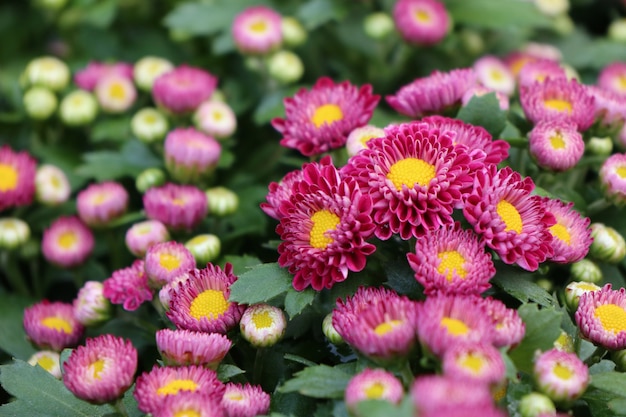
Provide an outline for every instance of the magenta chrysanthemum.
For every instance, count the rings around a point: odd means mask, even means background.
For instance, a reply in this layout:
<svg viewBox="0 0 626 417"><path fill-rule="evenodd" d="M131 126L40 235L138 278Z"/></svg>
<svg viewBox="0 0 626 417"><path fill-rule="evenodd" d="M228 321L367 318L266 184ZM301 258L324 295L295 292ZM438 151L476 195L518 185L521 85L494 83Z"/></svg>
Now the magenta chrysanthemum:
<svg viewBox="0 0 626 417"><path fill-rule="evenodd" d="M480 294L491 286L489 280L494 276L496 271L491 259L491 255L485 251L484 245L472 230L462 230L459 223L454 223L429 232L417 239L415 246L415 253L407 253L407 260L414 271L416 280L424 287L424 293L428 295L438 292L462 294Z"/></svg>
<svg viewBox="0 0 626 417"><path fill-rule="evenodd" d="M280 211L283 217L276 229L282 240L278 248L280 266L287 267L294 276L293 287L299 291L310 286L317 291L332 287L334 283L343 281L347 278L349 271L358 272L365 267L366 257L375 251L375 246L365 241L373 234L375 227L371 219L372 202L370 198L359 190L357 183L351 178L341 178L336 168L331 163L308 164L303 167L303 179L293 185L291 199L281 203Z"/></svg>
<svg viewBox="0 0 626 417"><path fill-rule="evenodd" d="M168 183L162 186L151 188L147 190L143 197L143 204L148 218L162 222L166 227L176 230L191 230L201 222L208 213L208 205L207 198L204 192L195 186L189 185L181 185Z"/></svg>
<svg viewBox="0 0 626 417"><path fill-rule="evenodd" d="M561 65L557 61L546 59L537 59L524 65L520 70L518 77L520 88L530 86L536 82L542 83L548 79L560 79L567 80L567 76L565 71Z"/></svg>
<svg viewBox="0 0 626 417"><path fill-rule="evenodd" d="M165 397L160 407L150 414L153 417L227 417L223 408L220 403L221 399L216 396L203 393L188 391L181 391L175 395L169 395Z"/></svg>
<svg viewBox="0 0 626 417"><path fill-rule="evenodd" d="M358 87L347 81L336 84L331 78L323 77L318 79L311 90L301 89L292 97L284 99L286 118L273 118L272 126L284 136L279 143L286 147L296 149L306 156L318 155L333 149L339 148L345 145L348 135L354 128L366 125L370 119L381 96L372 94L372 86L368 84Z"/></svg>
<svg viewBox="0 0 626 417"><path fill-rule="evenodd" d="M14 152L9 146L5 145L0 148L0 212L8 208L13 207L27 205L31 203L35 194L35 177L37 165L36 161L26 151L18 152Z"/></svg>
<svg viewBox="0 0 626 417"><path fill-rule="evenodd" d="M143 303L152 299L153 295L152 291L148 284L147 274L145 272L143 260L135 260L131 266L129 267L114 271L111 277L107 278L103 283L103 295L114 304L121 304L126 311L134 311Z"/></svg>
<svg viewBox="0 0 626 417"><path fill-rule="evenodd" d="M133 65L128 63L122 62L114 63L112 64L95 61L90 61L86 67L76 72L74 76L74 83L81 89L89 91L93 91L100 80L109 75L115 75L124 77L132 82L133 78Z"/></svg>
<svg viewBox="0 0 626 417"><path fill-rule="evenodd" d="M426 115L442 112L448 109L459 105L463 96L467 90L475 84L476 75L472 68L456 69L449 72L434 71L428 76L419 78L404 86L394 95L386 96L386 100L394 109L400 113L413 118L419 118Z"/></svg>
<svg viewBox="0 0 626 417"><path fill-rule="evenodd" d="M74 267L83 263L92 253L95 243L93 235L90 229L85 226L81 220L76 217L73 216L69 217L60 217L51 224L49 228L44 231L42 241L42 251L45 258L50 262L61 267L68 268Z"/></svg>
<svg viewBox="0 0 626 417"><path fill-rule="evenodd" d="M622 96L626 96L626 62L613 62L602 69L599 74L597 83L599 87L616 93Z"/></svg>
<svg viewBox="0 0 626 417"><path fill-rule="evenodd" d="M178 180L184 182L193 182L204 176L211 174L217 166L221 153L221 146L219 142L212 137L205 134L191 127L187 128L178 128L168 133L165 139L164 149L166 166L169 172Z"/></svg>
<svg viewBox="0 0 626 417"><path fill-rule="evenodd" d="M217 333L196 332L187 330L162 329L156 332L156 344L165 364L174 366L185 365L202 365L216 370L219 364L226 355L231 347L232 343L225 335Z"/></svg>
<svg viewBox="0 0 626 417"><path fill-rule="evenodd" d="M549 258L551 262L564 263L573 263L582 259L587 255L590 246L592 242L590 224L591 220L583 216L574 209L574 204L563 202L561 200L544 197L544 201L547 212L551 213L556 218L556 223L548 229L553 236L552 245L555 253Z"/></svg>
<svg viewBox="0 0 626 417"><path fill-rule="evenodd" d="M393 17L396 27L402 36L407 42L422 45L433 45L441 41L446 36L451 25L451 21L447 11L443 3L436 0L400 0L395 3L393 10Z"/></svg>
<svg viewBox="0 0 626 417"><path fill-rule="evenodd" d="M357 403L366 400L385 400L397 405L402 399L404 395L404 391L401 381L390 372L383 369L373 369L367 368L351 378L345 390L345 402L348 409L355 410Z"/></svg>
<svg viewBox="0 0 626 417"><path fill-rule="evenodd" d="M192 112L197 109L200 104L211 97L217 85L217 78L207 71L203 69L185 65L182 65L159 76L154 82L152 90L152 95L155 102L161 107L175 114L183 114Z"/></svg>
<svg viewBox="0 0 626 417"><path fill-rule="evenodd" d="M151 371L145 372L137 378L133 395L137 401L139 410L145 413L153 413L162 408L167 397L174 396L186 391L207 395L212 398L219 399L223 396L225 388L224 384L220 382L215 371L199 366L162 367L154 366Z"/></svg>
<svg viewBox="0 0 626 417"><path fill-rule="evenodd" d="M303 170L295 170L288 173L278 182L271 182L268 187L269 192L266 197L266 202L260 203L260 208L269 216L279 221L283 216L280 212L280 206L284 201L288 201L293 193L292 189L294 184L303 179ZM329 158L324 158L322 161L330 162Z"/></svg>
<svg viewBox="0 0 626 417"><path fill-rule="evenodd" d="M463 210L464 216L474 228L475 232L482 236L486 244L496 252L505 263L518 265L527 270L535 271L541 263L554 254L551 244L552 236L548 228L556 223L554 216L547 212L540 197L531 195L535 185L530 177L522 179L520 174L508 167L498 170L494 164L477 173L472 193L466 198Z"/></svg>
<svg viewBox="0 0 626 417"><path fill-rule="evenodd" d="M525 334L525 324L515 309L508 308L502 301L489 297L477 300L484 310L487 317L491 320L493 328L495 329L494 334L493 345L499 348L504 347L512 348L521 342Z"/></svg>
<svg viewBox="0 0 626 417"><path fill-rule="evenodd" d="M546 394L554 401L571 401L576 399L582 395L586 388L589 382L589 370L587 366L575 353L564 352L557 349L552 349L538 355L534 360L533 373L535 379L539 390Z"/></svg>
<svg viewBox="0 0 626 417"><path fill-rule="evenodd" d="M582 136L577 130L576 125L566 120L554 119L556 120L543 120L538 122L529 133L529 152L539 166L545 169L555 171L565 171L574 167L582 157L585 149L585 145Z"/></svg>
<svg viewBox="0 0 626 417"><path fill-rule="evenodd" d="M73 302L74 314L76 319L85 326L90 326L102 323L107 320L110 316L111 305L109 301L103 294L103 284L98 281L87 281L79 290Z"/></svg>
<svg viewBox="0 0 626 417"><path fill-rule="evenodd" d="M373 201L372 217L377 226L375 234L379 239L387 240L395 233L405 240L424 235L426 231L436 229L443 225L454 223L451 211L460 204L463 195L473 181L469 173L471 158L464 147L454 147L453 142L454 133L447 131L443 132L438 129L431 129L426 123L412 122L386 128L386 137L374 139L368 142L368 147L352 157L345 169L346 175L355 177L363 192L369 194Z"/></svg>
<svg viewBox="0 0 626 417"><path fill-rule="evenodd" d="M596 121L602 126L612 130L621 128L626 120L626 95L621 95L609 90L594 86L587 86L589 93L594 96L595 116Z"/></svg>
<svg viewBox="0 0 626 417"><path fill-rule="evenodd" d="M94 94L100 107L104 112L113 113L122 113L129 109L134 104L137 97L137 90L132 80L124 76L116 74L109 74L99 80L94 90Z"/></svg>
<svg viewBox="0 0 626 417"><path fill-rule="evenodd" d="M79 342L84 334L85 328L75 317L72 303L55 302L51 302L44 300L24 309L23 324L27 336L29 340L41 349L48 349L59 351L65 348L76 346Z"/></svg>
<svg viewBox="0 0 626 417"><path fill-rule="evenodd" d="M612 155L605 160L602 165L599 173L601 186L608 199L620 206L626 204L626 153L618 153Z"/></svg>
<svg viewBox="0 0 626 417"><path fill-rule="evenodd" d="M493 90L504 94L508 96L512 95L515 89L515 78L506 63L496 56L491 55L487 55L480 58L474 62L473 67L479 84Z"/></svg>
<svg viewBox="0 0 626 417"><path fill-rule="evenodd" d="M221 403L222 407L224 408L226 417L254 417L267 414L270 406L270 395L263 391L261 386L246 384L242 385L229 382L226 386Z"/></svg>
<svg viewBox="0 0 626 417"><path fill-rule="evenodd" d="M254 6L247 8L236 16L232 25L232 34L235 45L242 53L257 54L266 54L279 47L282 42L281 15L271 8L264 6Z"/></svg>
<svg viewBox="0 0 626 417"><path fill-rule="evenodd" d="M626 289L613 290L610 284L606 284L600 291L591 291L584 293L580 296L578 308L575 314L575 320L583 337L596 345L601 346L610 350L620 350L626 348Z"/></svg>
<svg viewBox="0 0 626 417"><path fill-rule="evenodd" d="M246 306L228 301L230 293L229 286L238 279L232 272L232 265L227 262L223 270L219 267L209 263L205 269L190 271L187 279L173 286L170 290L170 309L166 314L176 327L180 329L213 333L214 332L225 334L228 330L238 325Z"/></svg>
<svg viewBox="0 0 626 417"><path fill-rule="evenodd" d="M85 346L80 346L72 352L63 365L64 370L63 381L65 385L76 397L92 403L99 404L112 402L121 397L128 388L133 384L138 360L137 350L130 341L110 334L106 334L93 338L87 338Z"/></svg>
<svg viewBox="0 0 626 417"><path fill-rule="evenodd" d="M147 252L145 258L145 270L148 276L148 282L154 288L160 288L178 276L195 268L196 262L191 252L182 244L175 241L167 241L169 242L158 243L150 247Z"/></svg>
<svg viewBox="0 0 626 417"><path fill-rule="evenodd" d="M114 220L124 214L127 208L129 196L125 188L120 184L113 181L108 181L96 184L92 184L78 193L77 198L77 208L78 214L82 221L91 226L103 226Z"/></svg>
<svg viewBox="0 0 626 417"><path fill-rule="evenodd" d="M443 374L448 377L456 379L464 378L481 383L485 383L495 387L504 380L506 376L505 363L499 350L489 343L479 342L468 344L462 343L453 345L450 349L447 349L442 359L442 364Z"/></svg>
<svg viewBox="0 0 626 417"><path fill-rule="evenodd" d="M140 258L144 257L146 252L152 245L163 242L168 241L170 237L169 233L164 224L156 220L146 220L132 225L127 231L125 235L125 242L127 247L132 254Z"/></svg>

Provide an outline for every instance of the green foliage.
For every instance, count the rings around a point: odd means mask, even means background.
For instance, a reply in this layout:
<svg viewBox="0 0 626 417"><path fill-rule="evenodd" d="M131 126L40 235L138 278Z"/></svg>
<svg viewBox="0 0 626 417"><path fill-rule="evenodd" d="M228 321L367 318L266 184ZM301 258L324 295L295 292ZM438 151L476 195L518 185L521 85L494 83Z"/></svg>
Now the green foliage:
<svg viewBox="0 0 626 417"><path fill-rule="evenodd" d="M550 306L555 305L556 301L550 295L546 290L531 281L535 275L531 273L525 272L519 268L508 266L501 263L497 263L496 275L492 278L491 282L495 285L499 287L507 293L524 303L531 301L535 302L543 306Z"/></svg>
<svg viewBox="0 0 626 417"><path fill-rule="evenodd" d="M498 138L501 132L504 130L506 121L506 113L500 109L498 100L493 92L482 96L474 96L467 105L462 107L457 114L457 118L471 124L484 127L494 138Z"/></svg>
<svg viewBox="0 0 626 417"><path fill-rule="evenodd" d="M292 277L287 270L282 268L276 263L268 263L255 266L248 271L239 276L238 280L230 287L230 301L246 304L252 304L266 302L287 292L291 287Z"/></svg>
<svg viewBox="0 0 626 417"><path fill-rule="evenodd" d="M302 370L295 374L295 377L287 381L278 390L284 393L297 392L303 395L316 398L343 398L345 388L351 377L350 369L353 365L347 364L333 367L326 365L311 366Z"/></svg>
<svg viewBox="0 0 626 417"><path fill-rule="evenodd" d="M501 0L496 2L489 0L475 0L471 1L459 0L446 0L445 3L454 21L459 24L466 24L482 28L497 29L504 29L512 27L528 28L543 27L548 27L552 24L550 20L539 12L533 3L515 0Z"/></svg>
<svg viewBox="0 0 626 417"><path fill-rule="evenodd" d="M124 144L121 148L119 152L105 150L84 153L83 158L85 163L76 168L77 174L86 178L93 178L98 181L102 181L120 179L124 177L135 177L144 170L148 168L161 166L162 162L154 156L150 150L142 143L137 140L133 139Z"/></svg>
<svg viewBox="0 0 626 417"><path fill-rule="evenodd" d="M302 291L297 291L291 287L290 287L287 292L285 299L285 310L291 319L292 318L299 314L308 306L312 304L315 299L317 293L310 288Z"/></svg>
<svg viewBox="0 0 626 417"><path fill-rule="evenodd" d="M3 337L0 337L0 350L5 352L18 359L27 360L36 351L27 340L23 325L23 317L24 309L35 302L33 299L5 293L0 295L0 333Z"/></svg>
<svg viewBox="0 0 626 417"><path fill-rule="evenodd" d="M626 416L626 374L615 372L606 372L592 375L589 386L581 399L586 401L589 406L591 412L594 417L613 417Z"/></svg>

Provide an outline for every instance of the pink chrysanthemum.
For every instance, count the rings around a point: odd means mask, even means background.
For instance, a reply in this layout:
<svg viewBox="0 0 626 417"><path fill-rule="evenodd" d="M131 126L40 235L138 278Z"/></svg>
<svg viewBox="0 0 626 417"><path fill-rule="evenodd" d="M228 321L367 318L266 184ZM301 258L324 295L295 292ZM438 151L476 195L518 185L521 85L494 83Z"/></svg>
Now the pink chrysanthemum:
<svg viewBox="0 0 626 417"><path fill-rule="evenodd" d="M582 157L585 149L585 145L582 136L577 130L576 125L569 121L557 119L553 120L543 120L538 122L529 133L529 152L539 166L545 169L555 171L565 171L574 167Z"/></svg>
<svg viewBox="0 0 626 417"><path fill-rule="evenodd" d="M173 366L188 365L202 365L215 370L226 355L231 347L232 343L225 335L217 333L196 332L187 330L162 329L156 332L156 344L165 364Z"/></svg>
<svg viewBox="0 0 626 417"><path fill-rule="evenodd" d="M74 76L74 83L81 89L89 91L93 91L96 87L97 83L103 78L109 75L114 75L121 76L131 81L133 78L133 65L128 63L122 62L114 63L112 64L95 61L90 61L86 67L76 72Z"/></svg>
<svg viewBox="0 0 626 417"><path fill-rule="evenodd" d="M487 384L493 387L504 381L506 371L504 361L499 350L489 343L479 342L478 343L466 344L462 343L454 345L444 353L442 360L442 367L444 375L454 379L461 378L467 378L469 380Z"/></svg>
<svg viewBox="0 0 626 417"><path fill-rule="evenodd" d="M347 174L355 177L363 192L369 194L373 201L372 217L377 226L375 234L379 239L387 240L395 233L405 240L424 235L426 231L436 229L444 225L453 223L452 212L459 204L463 195L468 191L472 181L469 171L471 159L465 148L453 145L454 133L432 128L426 124L418 122L412 122L386 128L385 137L372 140L368 144L368 148L351 158L345 169Z"/></svg>
<svg viewBox="0 0 626 417"><path fill-rule="evenodd" d="M128 229L125 235L125 242L127 247L132 254L140 258L144 257L147 251L152 245L163 242L168 241L170 237L169 233L164 224L156 220L147 220L134 224Z"/></svg>
<svg viewBox="0 0 626 417"><path fill-rule="evenodd" d="M358 402L366 400L385 400L397 405L402 399L404 395L404 390L401 382L390 372L383 369L373 369L367 368L351 378L345 390L345 401L347 408L354 411Z"/></svg>
<svg viewBox="0 0 626 417"><path fill-rule="evenodd" d="M494 334L493 345L499 348L504 347L514 347L521 342L525 334L525 324L515 309L508 308L502 301L490 297L477 300L485 311L486 316L490 319L495 330Z"/></svg>
<svg viewBox="0 0 626 417"><path fill-rule="evenodd" d="M176 277L161 288L158 293L159 300L166 311L170 310L170 300L171 302L170 289L176 287L180 283L184 281L189 278L192 271L196 273L200 270L196 268L193 269L181 274Z"/></svg>
<svg viewBox="0 0 626 417"><path fill-rule="evenodd" d="M599 87L614 92L619 95L626 96L626 62L613 62L602 69L599 73L597 83Z"/></svg>
<svg viewBox="0 0 626 417"><path fill-rule="evenodd" d="M451 23L450 17L443 3L436 0L400 0L395 3L393 10L393 18L397 29L401 35L407 42L425 46L437 44L444 39L450 29Z"/></svg>
<svg viewBox="0 0 626 417"><path fill-rule="evenodd" d="M600 87L592 86L587 86L588 91L594 96L595 116L596 121L602 126L612 130L621 128L626 120L626 95L621 95L612 91Z"/></svg>
<svg viewBox="0 0 626 417"><path fill-rule="evenodd" d="M195 182L200 178L209 175L214 172L221 155L221 146L219 142L212 137L205 134L191 127L187 128L179 127L168 133L165 139L164 150L165 163L168 170L176 180L183 182Z"/></svg>
<svg viewBox="0 0 626 417"><path fill-rule="evenodd" d="M511 96L515 89L515 78L506 63L496 56L488 55L480 58L474 62L473 67L476 74L477 82L485 87L504 94L507 96Z"/></svg>
<svg viewBox="0 0 626 417"><path fill-rule="evenodd" d="M416 280L424 287L424 293L428 295L440 292L452 294L479 294L491 287L489 280L495 275L496 271L490 255L485 249L484 245L472 230L463 230L458 222L426 233L415 242L415 253L407 253L407 260L414 271Z"/></svg>
<svg viewBox="0 0 626 417"><path fill-rule="evenodd" d="M346 342L363 354L373 359L383 362L407 355L416 343L415 333L417 328L417 303L388 289L383 288L359 287L355 294L344 301L339 299L332 316L332 322L333 326Z"/></svg>
<svg viewBox="0 0 626 417"><path fill-rule="evenodd" d="M283 216L280 212L280 206L284 201L288 201L293 193L293 184L302 180L304 175L302 170L295 170L288 173L278 182L271 182L268 187L269 192L266 197L266 202L260 203L260 208L269 216L279 221ZM324 157L323 161L331 162L330 160Z"/></svg>
<svg viewBox="0 0 626 417"><path fill-rule="evenodd" d="M109 301L103 294L104 287L102 283L98 281L87 281L79 290L76 297L73 302L74 312L74 316L79 322L85 326L92 326L106 321L110 316L111 305Z"/></svg>
<svg viewBox="0 0 626 417"><path fill-rule="evenodd" d="M580 296L578 308L575 314L575 320L583 337L596 345L598 345L610 350L620 350L626 348L626 289L612 290L611 284L606 284L600 291L591 291L584 293Z"/></svg>
<svg viewBox="0 0 626 417"><path fill-rule="evenodd" d="M530 86L536 82L542 83L548 79L560 79L567 80L567 76L565 70L557 61L546 59L538 59L524 65L521 69L518 75L518 81L521 89L522 86L526 87Z"/></svg>
<svg viewBox="0 0 626 417"><path fill-rule="evenodd" d="M110 334L105 334L94 338L88 338L85 345L73 350L63 365L64 369L63 381L65 385L75 396L88 402L97 404L110 403L121 397L128 388L133 384L138 360L137 350L130 341Z"/></svg>
<svg viewBox="0 0 626 417"><path fill-rule="evenodd" d="M590 218L584 217L573 208L574 204L562 202L561 200L544 197L544 201L546 209L549 213L553 214L556 220L556 224L548 228L553 236L552 245L555 254L549 258L552 262L563 263L573 263L582 259L587 255L590 246L592 242L590 224Z"/></svg>
<svg viewBox="0 0 626 417"><path fill-rule="evenodd" d="M475 84L476 75L472 68L456 69L449 72L434 71L428 76L419 78L404 86L394 95L386 96L386 100L394 109L400 113L413 118L419 118L426 115L443 112L459 105L463 96L467 90Z"/></svg>
<svg viewBox="0 0 626 417"><path fill-rule="evenodd" d="M558 79L547 79L541 83L537 82L520 88L520 101L526 117L535 124L543 120L563 120L575 124L579 131L585 131L594 123L594 98L582 84L575 80Z"/></svg>
<svg viewBox="0 0 626 417"><path fill-rule="evenodd" d="M270 406L270 395L264 392L260 386L247 384L243 385L237 384L231 382L226 384L226 388L221 403L222 407L224 408L226 417L254 417L267 414Z"/></svg>
<svg viewBox="0 0 626 417"><path fill-rule="evenodd" d="M181 391L175 395L167 395L158 409L151 413L151 417L227 417L223 408L220 402L220 398L216 396L197 392L187 391Z"/></svg>
<svg viewBox="0 0 626 417"><path fill-rule="evenodd" d="M504 111L506 111L510 108L509 98L506 94L489 88L481 85L476 85L469 88L462 97L461 102L464 107L475 97L480 97L489 94L493 93L497 99L499 108Z"/></svg>
<svg viewBox="0 0 626 417"><path fill-rule="evenodd" d="M535 185L530 177L522 179L520 174L508 167L498 170L494 164L477 173L473 191L466 199L463 209L464 216L474 228L475 232L482 236L486 244L496 252L505 263L510 264L514 263L529 271L535 271L541 263L554 254L551 244L552 236L548 228L556 223L554 216L547 212L540 197L531 195Z"/></svg>
<svg viewBox="0 0 626 417"><path fill-rule="evenodd" d="M208 135L221 139L229 137L234 133L237 126L237 120L234 112L230 106L225 102L214 100L210 100L202 103L197 109L193 116L195 126L201 131Z"/></svg>
<svg viewBox="0 0 626 417"><path fill-rule="evenodd" d="M18 152L14 152L9 146L5 145L0 148L0 212L8 208L13 207L27 205L31 203L35 194L35 184L36 162L26 151Z"/></svg>
<svg viewBox="0 0 626 417"><path fill-rule="evenodd" d="M370 198L359 190L357 183L351 178L342 179L334 166L325 160L324 164L306 164L303 169L303 180L294 184L290 200L282 202L280 209L282 217L276 231L281 237L282 241L278 248L279 256L278 262L281 267L287 267L294 276L293 287L300 291L310 286L317 291L331 287L337 282L345 281L350 271L359 272L365 267L366 257L375 251L375 246L365 241L373 235L375 227L371 219L372 202Z"/></svg>
<svg viewBox="0 0 626 417"><path fill-rule="evenodd" d="M162 186L150 188L146 192L143 197L143 204L148 218L162 222L168 229L181 230L191 230L199 224L208 213L208 203L205 193L197 187L190 185L181 185L168 183Z"/></svg>
<svg viewBox="0 0 626 417"><path fill-rule="evenodd" d="M92 253L95 243L93 235L90 229L86 227L80 219L74 216L68 217L61 217L54 221L48 229L44 230L42 241L42 252L46 260L60 267L69 268L77 266L83 263Z"/></svg>
<svg viewBox="0 0 626 417"><path fill-rule="evenodd" d="M148 276L148 281L151 287L156 288L160 288L178 276L195 268L196 262L191 252L182 244L175 241L167 241L169 242L158 243L150 247L147 252L145 258L145 270Z"/></svg>
<svg viewBox="0 0 626 417"><path fill-rule="evenodd" d="M230 329L238 325L246 307L237 303L228 301L230 293L230 286L238 279L232 272L232 265L227 262L223 271L220 267L209 263L205 269L189 271L189 278L170 288L170 309L166 312L167 316L177 328L182 329L211 333L215 332L224 334Z"/></svg>
<svg viewBox="0 0 626 417"><path fill-rule="evenodd" d="M516 50L505 56L503 60L510 70L515 77L519 80L519 75L522 70L524 66L532 62L535 62L541 59L533 54L529 53L525 51Z"/></svg>
<svg viewBox="0 0 626 417"><path fill-rule="evenodd" d="M367 125L381 96L372 94L372 86L367 84L359 88L346 81L337 84L328 77L320 77L311 90L301 89L293 97L285 98L284 102L286 118L274 118L271 123L274 128L284 136L279 143L286 147L296 149L306 156L318 155L333 149L339 148L345 145L348 135L354 128Z"/></svg>
<svg viewBox="0 0 626 417"><path fill-rule="evenodd" d="M626 205L626 153L616 153L607 158L602 165L599 173L601 186L604 191L604 193L608 199L620 206Z"/></svg>
<svg viewBox="0 0 626 417"><path fill-rule="evenodd" d="M174 396L186 391L207 395L219 401L223 395L225 388L224 384L220 382L215 371L199 366L161 367L155 365L150 372L145 372L137 378L135 388L133 394L138 404L138 408L145 413L153 413L162 408L167 397Z"/></svg>
<svg viewBox="0 0 626 417"><path fill-rule="evenodd" d="M279 47L282 44L281 15L271 8L264 6L254 6L247 8L236 16L232 25L232 34L235 45L241 52L249 54L266 54Z"/></svg>
<svg viewBox="0 0 626 417"><path fill-rule="evenodd" d="M436 355L441 356L454 345L460 343L476 343L480 341L490 343L494 338L494 325L480 303L480 297L455 295L437 295L428 297L423 303L419 304L417 314L420 322L417 331L418 337L423 346Z"/></svg>
<svg viewBox="0 0 626 417"><path fill-rule="evenodd" d="M589 382L589 368L580 360L576 354L562 351L555 349L551 349L538 355L534 360L533 373L535 380L540 391L547 395L554 401L571 401L576 399L582 395L586 388Z"/></svg>
<svg viewBox="0 0 626 417"><path fill-rule="evenodd" d="M121 304L126 311L134 311L143 303L152 299L153 295L152 291L148 284L147 274L145 272L143 260L135 260L131 266L129 267L114 271L111 277L107 278L103 283L103 295L114 304Z"/></svg>
<svg viewBox="0 0 626 417"><path fill-rule="evenodd" d="M182 65L159 76L154 82L152 90L152 96L155 102L161 107L172 113L179 114L189 113L195 111L201 103L210 98L214 91L217 85L217 78L207 71L203 69L185 65Z"/></svg>
<svg viewBox="0 0 626 417"><path fill-rule="evenodd" d="M96 184L92 184L78 193L77 198L77 208L78 214L82 221L91 227L104 226L123 215L127 208L129 197L128 193L122 185L113 181L107 181Z"/></svg>
<svg viewBox="0 0 626 417"><path fill-rule="evenodd" d="M77 346L83 335L86 328L75 318L73 306L71 303L56 302L51 302L44 300L24 309L23 324L28 339L41 349L48 349L59 351L65 348Z"/></svg>
<svg viewBox="0 0 626 417"><path fill-rule="evenodd" d="M137 90L132 80L122 75L114 74L109 74L102 78L98 81L94 90L94 94L100 107L104 112L113 113L122 113L128 110L134 104L137 97Z"/></svg>

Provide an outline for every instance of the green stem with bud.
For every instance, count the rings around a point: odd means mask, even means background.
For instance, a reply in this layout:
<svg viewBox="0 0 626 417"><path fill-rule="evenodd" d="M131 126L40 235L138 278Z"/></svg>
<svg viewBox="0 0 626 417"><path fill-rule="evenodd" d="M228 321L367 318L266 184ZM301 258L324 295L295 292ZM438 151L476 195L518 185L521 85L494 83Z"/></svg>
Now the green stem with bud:
<svg viewBox="0 0 626 417"><path fill-rule="evenodd" d="M598 346L594 351L584 362L588 367L590 367L595 364L600 362L607 352L607 351L604 347Z"/></svg>
<svg viewBox="0 0 626 417"><path fill-rule="evenodd" d="M262 347L257 348L255 358L253 370L253 383L257 385L261 383L266 349Z"/></svg>
<svg viewBox="0 0 626 417"><path fill-rule="evenodd" d="M120 416L126 417L130 416L123 402L123 397L119 397L115 402L111 404L116 411Z"/></svg>

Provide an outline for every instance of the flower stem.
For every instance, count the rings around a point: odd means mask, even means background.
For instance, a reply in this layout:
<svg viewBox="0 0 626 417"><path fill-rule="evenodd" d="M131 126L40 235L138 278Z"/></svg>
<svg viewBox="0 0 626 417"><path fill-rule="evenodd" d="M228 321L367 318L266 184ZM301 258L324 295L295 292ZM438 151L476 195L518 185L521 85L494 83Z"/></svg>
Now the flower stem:
<svg viewBox="0 0 626 417"><path fill-rule="evenodd" d="M606 209L611 206L611 202L603 198L600 199L595 201L588 205L587 208L586 212L587 216L590 216L602 211Z"/></svg>
<svg viewBox="0 0 626 417"><path fill-rule="evenodd" d="M123 397L119 397L112 405L115 410L116 410L118 414L124 417L128 417L129 415L127 410L123 402Z"/></svg>
<svg viewBox="0 0 626 417"><path fill-rule="evenodd" d="M399 371L399 375L405 387L410 387L412 384L414 380L414 375L412 370L411 369L410 364L408 359L406 360L405 360L403 365L400 367Z"/></svg>
<svg viewBox="0 0 626 417"><path fill-rule="evenodd" d="M265 358L265 348L258 348L256 352L255 360L254 364L253 373L253 380L254 384L260 384L261 379L262 375L264 362Z"/></svg>
<svg viewBox="0 0 626 417"><path fill-rule="evenodd" d="M605 348L598 346L595 350L584 362L588 367L590 367L595 364L600 362L604 356L607 352Z"/></svg>

